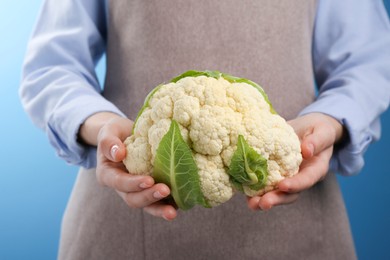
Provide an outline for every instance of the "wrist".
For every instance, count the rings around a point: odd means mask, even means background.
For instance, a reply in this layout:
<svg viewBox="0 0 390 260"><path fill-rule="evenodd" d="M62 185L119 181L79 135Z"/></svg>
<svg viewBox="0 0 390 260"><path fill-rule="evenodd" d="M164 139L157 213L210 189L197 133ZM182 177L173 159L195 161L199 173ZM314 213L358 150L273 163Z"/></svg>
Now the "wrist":
<svg viewBox="0 0 390 260"><path fill-rule="evenodd" d="M97 139L100 129L106 124L110 121L116 118L123 118L119 115L111 112L99 112L97 113L92 115L86 119L80 127L79 129L78 136L78 140L83 143L89 145L96 146L97 144Z"/></svg>

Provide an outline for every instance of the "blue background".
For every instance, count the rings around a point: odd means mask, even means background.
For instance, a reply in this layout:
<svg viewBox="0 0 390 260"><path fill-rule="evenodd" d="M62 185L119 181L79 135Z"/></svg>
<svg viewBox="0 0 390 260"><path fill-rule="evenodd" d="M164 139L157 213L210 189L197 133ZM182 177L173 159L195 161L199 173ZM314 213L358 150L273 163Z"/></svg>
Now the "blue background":
<svg viewBox="0 0 390 260"><path fill-rule="evenodd" d="M77 168L66 164L56 157L44 134L32 125L21 107L17 93L20 80L21 68L27 42L40 7L40 1L12 1L0 0L0 136L0 259L56 259L61 219L77 173ZM390 110L383 115L383 135L381 141L372 145L366 155L366 166L359 175L352 177L339 177L350 218L354 238L359 259L390 259L390 190L388 186L390 179L389 155L390 141ZM97 69L101 81L104 74L104 66L101 62ZM390 0L385 0L386 7L390 8Z"/></svg>

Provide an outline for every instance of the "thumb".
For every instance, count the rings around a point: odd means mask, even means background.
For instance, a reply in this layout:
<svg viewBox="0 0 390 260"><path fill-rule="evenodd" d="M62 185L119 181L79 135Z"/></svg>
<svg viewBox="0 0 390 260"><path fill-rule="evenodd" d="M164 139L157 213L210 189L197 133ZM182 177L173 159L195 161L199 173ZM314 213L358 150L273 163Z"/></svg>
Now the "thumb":
<svg viewBox="0 0 390 260"><path fill-rule="evenodd" d="M111 146L110 151L110 160L114 161L115 162L119 162L125 159L126 155L126 149L122 142L118 144L115 144Z"/></svg>
<svg viewBox="0 0 390 260"><path fill-rule="evenodd" d="M98 144L98 148L99 152L105 156L105 157L111 161L115 162L119 162L123 160L126 156L126 148L125 146L119 138L115 136L106 136L102 138L101 138Z"/></svg>
<svg viewBox="0 0 390 260"><path fill-rule="evenodd" d="M303 158L307 159L312 157L318 154L328 148L334 145L335 140L335 136L330 128L322 124L317 124L312 130L312 131L304 136L301 142L301 147Z"/></svg>
<svg viewBox="0 0 390 260"><path fill-rule="evenodd" d="M111 161L115 162L119 162L123 160L126 156L126 148L122 140L126 140L124 139L131 134L132 124L130 120L123 118L117 118L104 125L100 130L98 136L98 152L105 157Z"/></svg>

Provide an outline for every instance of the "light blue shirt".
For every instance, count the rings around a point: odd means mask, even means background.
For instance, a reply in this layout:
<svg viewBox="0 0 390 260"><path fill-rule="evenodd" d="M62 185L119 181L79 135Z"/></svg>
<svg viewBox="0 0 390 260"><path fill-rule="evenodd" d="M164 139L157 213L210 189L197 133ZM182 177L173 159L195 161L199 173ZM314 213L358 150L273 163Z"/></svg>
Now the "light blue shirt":
<svg viewBox="0 0 390 260"><path fill-rule="evenodd" d="M45 0L38 22L29 43L24 65L20 94L23 105L35 124L44 130L59 156L68 162L89 168L96 166L96 148L83 146L77 140L77 135L80 125L92 114L103 111L109 111L125 116L115 106L101 96L101 89L95 71L96 64L105 52L105 42L107 26L107 2L103 0L67 1ZM316 82L319 87L319 95L315 102L304 109L301 114L319 112L327 114L335 118L345 126L349 134L349 142L335 151L331 161L331 170L347 175L357 173L364 166L363 155L369 144L380 137L380 114L388 108L390 100L390 24L382 0L326 0L319 1L313 37L313 62Z"/></svg>

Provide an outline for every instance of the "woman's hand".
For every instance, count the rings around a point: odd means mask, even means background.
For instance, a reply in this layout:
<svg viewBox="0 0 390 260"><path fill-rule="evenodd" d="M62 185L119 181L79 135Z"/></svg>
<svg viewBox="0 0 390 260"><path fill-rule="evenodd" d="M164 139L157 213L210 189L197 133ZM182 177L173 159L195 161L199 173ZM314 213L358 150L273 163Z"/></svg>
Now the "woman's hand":
<svg viewBox="0 0 390 260"><path fill-rule="evenodd" d="M262 196L248 198L248 205L252 210L260 209L267 210L275 206L292 203L298 198L300 192L310 188L325 177L328 171L329 163L333 150L333 146L341 139L343 132L343 127L338 121L331 117L320 113L311 113L295 119L289 122L297 134L301 142L301 146L303 161L300 167L299 173L292 177L282 180L278 185L278 189L267 193Z"/></svg>
<svg viewBox="0 0 390 260"><path fill-rule="evenodd" d="M177 210L171 205L163 203L161 200L167 197L170 193L169 187L164 184L155 184L152 176L133 175L128 173L122 161L126 155L126 149L123 143L124 139L131 134L133 122L130 120L111 113L98 113L88 118L80 129L79 135L85 142L91 145L97 145L97 165L96 169L97 179L100 184L115 189L118 194L126 203L130 208L143 208L145 212L157 217L161 217L167 220L173 220L177 215Z"/></svg>

